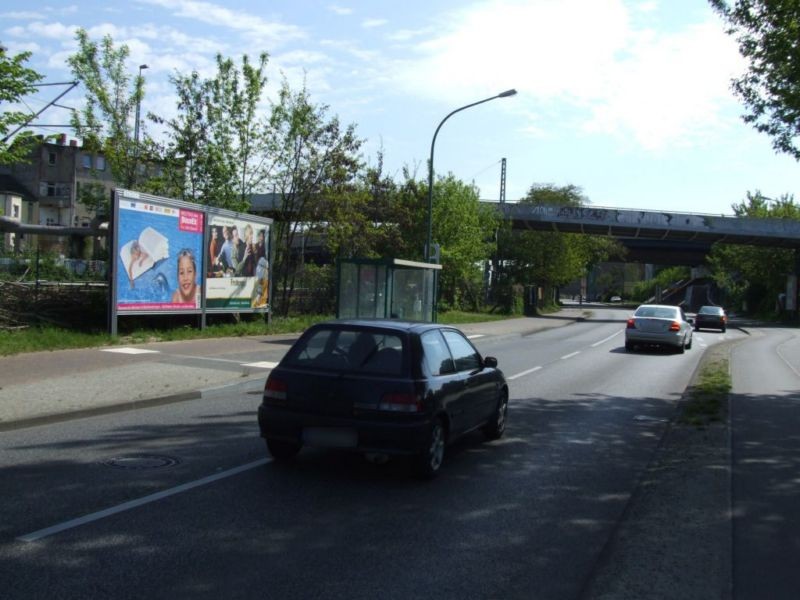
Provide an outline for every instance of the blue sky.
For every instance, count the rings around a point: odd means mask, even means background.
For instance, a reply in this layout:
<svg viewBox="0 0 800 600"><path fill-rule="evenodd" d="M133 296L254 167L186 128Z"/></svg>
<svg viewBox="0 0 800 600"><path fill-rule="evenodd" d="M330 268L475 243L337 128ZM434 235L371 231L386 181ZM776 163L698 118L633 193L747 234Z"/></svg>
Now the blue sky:
<svg viewBox="0 0 800 600"><path fill-rule="evenodd" d="M438 123L453 109L515 87L519 94L462 111L447 121L437 137L434 162L437 174L450 173L479 187L483 199L499 198L501 158L507 158L507 200L518 200L534 182L580 186L593 206L725 214L750 191L760 190L766 196L796 195L800 166L793 158L773 152L770 138L742 122L743 107L730 91L730 80L745 69L735 44L705 0L406 0L402 2L276 0L272 1L116 0L32 4L6 0L0 6L0 41L11 53L32 50L31 65L53 82L71 79L65 60L75 50L74 29L84 27L96 41L107 33L131 49L130 70L135 73L139 64L149 64L143 109L169 115L175 104L167 77L176 71L213 76L216 52L237 59L244 53L254 57L264 50L270 55L268 96L273 97L283 74L295 88L305 79L313 102L324 104L345 123L356 123L359 136L365 139L364 160L373 161L381 148L388 173L398 176L405 165L424 179L431 140ZM35 111L55 96L55 88L46 88L28 103ZM66 122L66 110L50 109L39 122ZM79 106L83 93L77 88L59 104Z"/></svg>

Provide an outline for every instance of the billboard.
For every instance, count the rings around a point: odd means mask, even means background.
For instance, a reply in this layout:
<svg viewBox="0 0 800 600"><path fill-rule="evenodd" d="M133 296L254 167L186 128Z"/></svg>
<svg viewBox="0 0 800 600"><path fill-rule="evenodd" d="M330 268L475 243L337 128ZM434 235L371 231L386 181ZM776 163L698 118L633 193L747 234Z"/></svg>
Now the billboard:
<svg viewBox="0 0 800 600"><path fill-rule="evenodd" d="M205 216L199 206L197 210L151 197L125 197L118 198L115 227L116 231L114 249L117 267L115 280L116 310L120 312L166 312L200 311L201 307L203 244Z"/></svg>
<svg viewBox="0 0 800 600"><path fill-rule="evenodd" d="M269 254L270 224L264 221L245 217L210 213L208 220L208 245L205 258L206 270L205 289L206 309L211 310L219 309L226 310L269 309Z"/></svg>

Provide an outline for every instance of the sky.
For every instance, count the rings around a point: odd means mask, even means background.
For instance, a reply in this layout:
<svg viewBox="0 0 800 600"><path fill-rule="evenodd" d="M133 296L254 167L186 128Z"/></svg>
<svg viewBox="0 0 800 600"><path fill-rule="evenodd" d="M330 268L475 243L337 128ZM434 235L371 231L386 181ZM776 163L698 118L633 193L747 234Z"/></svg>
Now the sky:
<svg viewBox="0 0 800 600"><path fill-rule="evenodd" d="M224 0L85 0L79 4L4 0L0 5L0 42L12 54L31 50L30 65L52 83L72 80L66 58L76 51L75 30L82 26L96 42L107 34L130 49L130 73L145 63L146 94L140 110L172 116L176 100L168 77L177 73L214 76L216 53L236 60L267 51L269 81L262 108L266 111L284 76L295 90L305 84L314 104L323 105L344 124L356 124L365 162L374 164L382 151L385 171L399 181L404 167L424 180L435 129L451 111L513 88L519 93L471 107L448 118L436 137L434 163L436 175L450 174L479 188L482 200L500 199L502 158L506 159L506 200L517 201L535 184L578 185L592 206L725 215L750 192L760 191L765 197L797 196L800 165L791 157L774 153L770 138L741 121L744 107L731 91L731 80L746 70L735 43L706 0L406 0L397 3L372 0ZM48 85L26 101L31 110L38 110L65 88ZM50 108L36 123L68 123L66 108ZM57 103L64 106L80 107L84 91L78 86Z"/></svg>

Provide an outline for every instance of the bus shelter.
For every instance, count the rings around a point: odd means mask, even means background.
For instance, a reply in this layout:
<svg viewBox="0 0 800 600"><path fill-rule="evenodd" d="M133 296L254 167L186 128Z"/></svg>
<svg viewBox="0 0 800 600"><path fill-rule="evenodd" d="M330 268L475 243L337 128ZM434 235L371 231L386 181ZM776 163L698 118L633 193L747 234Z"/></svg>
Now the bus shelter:
<svg viewBox="0 0 800 600"><path fill-rule="evenodd" d="M425 263L394 258L390 259L340 259L337 263L337 318L391 318L435 322L436 318L436 297L437 275L442 266L438 264Z"/></svg>

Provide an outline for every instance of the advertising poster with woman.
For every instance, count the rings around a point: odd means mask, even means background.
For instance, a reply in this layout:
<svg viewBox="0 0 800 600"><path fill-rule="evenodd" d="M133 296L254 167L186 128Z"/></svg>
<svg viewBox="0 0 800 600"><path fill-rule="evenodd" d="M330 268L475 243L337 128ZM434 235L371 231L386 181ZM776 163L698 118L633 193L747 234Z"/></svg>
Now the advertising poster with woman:
<svg viewBox="0 0 800 600"><path fill-rule="evenodd" d="M116 246L118 265L116 283L117 311L179 311L200 309L203 261L203 247L204 213L146 200L122 198L119 204L118 236Z"/></svg>
<svg viewBox="0 0 800 600"><path fill-rule="evenodd" d="M269 278L268 245L269 227L266 223L211 214L209 218L209 244L206 250L206 309L269 309Z"/></svg>

